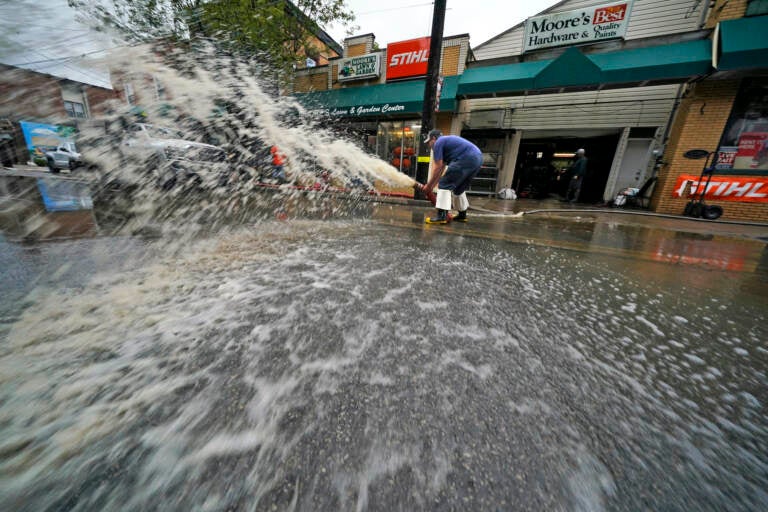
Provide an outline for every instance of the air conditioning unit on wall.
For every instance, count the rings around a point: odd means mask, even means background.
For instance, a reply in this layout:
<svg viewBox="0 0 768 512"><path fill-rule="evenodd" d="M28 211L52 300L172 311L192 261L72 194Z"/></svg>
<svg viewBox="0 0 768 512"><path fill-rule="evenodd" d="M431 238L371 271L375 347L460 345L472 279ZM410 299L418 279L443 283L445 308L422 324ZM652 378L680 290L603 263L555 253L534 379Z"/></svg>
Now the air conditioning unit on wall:
<svg viewBox="0 0 768 512"><path fill-rule="evenodd" d="M470 129L501 129L504 124L506 109L493 109L491 110L476 110L471 112L466 126Z"/></svg>

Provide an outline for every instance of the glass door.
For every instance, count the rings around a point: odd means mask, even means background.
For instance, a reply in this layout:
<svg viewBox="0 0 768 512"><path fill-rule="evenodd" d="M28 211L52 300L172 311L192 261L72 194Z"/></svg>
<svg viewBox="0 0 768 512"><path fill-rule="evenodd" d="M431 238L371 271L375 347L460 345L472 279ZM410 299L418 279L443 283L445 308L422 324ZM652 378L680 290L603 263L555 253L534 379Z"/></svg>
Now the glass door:
<svg viewBox="0 0 768 512"><path fill-rule="evenodd" d="M389 121L379 123L377 134L377 155L404 174L415 175L416 163L420 133L420 126L417 121Z"/></svg>

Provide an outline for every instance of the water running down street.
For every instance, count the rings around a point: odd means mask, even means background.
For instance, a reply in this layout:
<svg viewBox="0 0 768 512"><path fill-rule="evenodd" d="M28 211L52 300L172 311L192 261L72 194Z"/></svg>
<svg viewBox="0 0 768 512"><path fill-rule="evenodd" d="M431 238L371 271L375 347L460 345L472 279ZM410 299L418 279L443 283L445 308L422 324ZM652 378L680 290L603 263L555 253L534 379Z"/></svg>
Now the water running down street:
<svg viewBox="0 0 768 512"><path fill-rule="evenodd" d="M0 492L3 510L367 510L755 510L765 508L768 423L764 412L766 381L766 267L760 244L741 241L741 271L690 260L656 261L645 248L655 236L629 229L635 243L608 250L594 233L586 244L581 234L587 227L544 219L498 222L478 216L470 224L435 230L410 221L411 211L383 206L369 220L265 222L239 232L213 235L182 248L167 241L114 237L33 245L2 244L4 298L0 306Z"/></svg>

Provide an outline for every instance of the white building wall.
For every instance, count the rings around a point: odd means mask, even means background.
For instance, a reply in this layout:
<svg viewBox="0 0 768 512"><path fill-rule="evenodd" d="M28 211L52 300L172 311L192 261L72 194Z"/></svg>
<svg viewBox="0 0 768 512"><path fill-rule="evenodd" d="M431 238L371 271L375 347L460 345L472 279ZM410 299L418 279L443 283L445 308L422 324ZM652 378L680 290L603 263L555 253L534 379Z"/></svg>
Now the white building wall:
<svg viewBox="0 0 768 512"><path fill-rule="evenodd" d="M625 40L639 39L695 31L699 29L702 23L704 11L709 4L709 0L634 0ZM477 60L494 59L522 55L525 24L521 23L508 31L472 49ZM611 0L572 0L545 10L541 14L567 11L609 3Z"/></svg>

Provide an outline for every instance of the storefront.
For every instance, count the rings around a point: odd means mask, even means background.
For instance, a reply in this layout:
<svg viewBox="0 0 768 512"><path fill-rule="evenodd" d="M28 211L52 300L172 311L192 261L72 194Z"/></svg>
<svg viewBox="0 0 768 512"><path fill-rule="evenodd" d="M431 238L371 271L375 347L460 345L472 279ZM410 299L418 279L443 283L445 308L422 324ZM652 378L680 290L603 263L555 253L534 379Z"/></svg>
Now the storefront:
<svg viewBox="0 0 768 512"><path fill-rule="evenodd" d="M404 173L415 176L421 136L421 122L429 54L430 38L425 37L390 43L385 50L375 50L372 33L345 39L344 57L334 60L324 69L305 70L299 73L301 83L295 94L298 100L312 111L327 118L329 126L344 132L363 147ZM435 107L437 127L450 134L457 104L456 93L460 74L464 69L469 49L469 36L463 35L443 38L438 96Z"/></svg>
<svg viewBox="0 0 768 512"><path fill-rule="evenodd" d="M669 135L669 126L686 84L702 78L712 71L712 44L709 31L702 28L706 7L703 2L688 5L684 16L679 2L607 1L589 3L575 0L560 3L473 49L476 59L462 75L457 90L462 125L475 128L494 110L500 115L493 127L484 128L505 142L498 152L502 157L496 189L512 186L521 197L562 197L567 181L563 171L570 164L577 149L585 148L589 164L580 199L583 203L607 202L620 190L629 186L639 188L655 175L657 160Z"/></svg>
<svg viewBox="0 0 768 512"><path fill-rule="evenodd" d="M415 173L416 160L419 150L425 79L372 85L365 87L354 87L324 91L299 96L300 101L316 112L327 117L330 123L338 123L355 138L367 149L403 172L410 175ZM456 107L455 95L459 77L443 78L437 126L450 120Z"/></svg>
<svg viewBox="0 0 768 512"><path fill-rule="evenodd" d="M661 213L681 214L690 199L703 197L706 203L723 209L723 219L762 222L768 222L768 66L768 15L717 21L714 29L713 38L715 72L705 80L692 87L682 102L673 130L676 134L666 149L659 182L660 191L653 209ZM702 176L703 161L687 160L681 156L692 148L714 153L713 174Z"/></svg>

